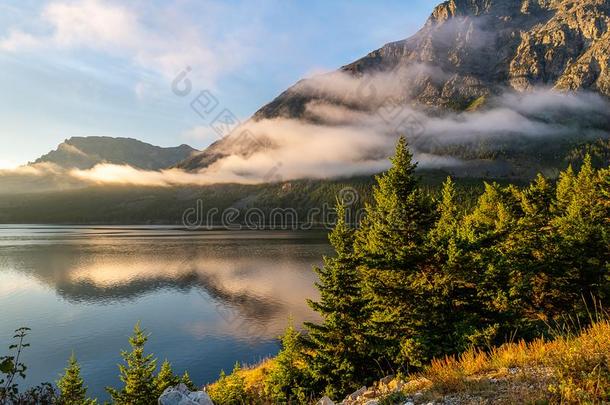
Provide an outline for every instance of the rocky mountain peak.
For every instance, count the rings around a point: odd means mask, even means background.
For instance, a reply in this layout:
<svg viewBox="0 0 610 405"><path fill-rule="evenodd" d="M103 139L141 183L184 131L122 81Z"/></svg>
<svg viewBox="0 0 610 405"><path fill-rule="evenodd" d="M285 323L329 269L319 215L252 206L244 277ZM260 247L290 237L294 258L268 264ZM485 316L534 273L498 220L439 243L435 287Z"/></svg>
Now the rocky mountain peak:
<svg viewBox="0 0 610 405"><path fill-rule="evenodd" d="M436 115L463 113L486 108L489 101L507 92L526 93L539 89L552 89L559 92L593 92L610 99L610 0L448 0L438 5L422 28L410 38L389 43L358 60L344 66L335 73L349 82L385 75L386 87L390 87L392 101ZM329 82L316 77L299 81L253 115L253 121L281 118L325 124L310 113L312 105L331 105L360 112L373 112L379 110L383 97L374 100L370 98L364 103L326 92ZM179 166L196 170L209 165L218 159L233 153L242 155L235 139L222 139L202 153L183 163Z"/></svg>
<svg viewBox="0 0 610 405"><path fill-rule="evenodd" d="M424 65L430 68L428 73L416 75L396 85L403 88L404 99L409 99L425 105L461 110L480 98L508 88L524 92L536 86L552 87L562 90L594 90L610 98L610 67L608 63L610 40L610 2L605 0L448 0L437 6L423 28L409 39L390 43L360 59L341 68L342 71L356 75ZM301 117L304 111L303 106L312 100L301 95L295 86L259 111L254 118L270 118L276 116Z"/></svg>

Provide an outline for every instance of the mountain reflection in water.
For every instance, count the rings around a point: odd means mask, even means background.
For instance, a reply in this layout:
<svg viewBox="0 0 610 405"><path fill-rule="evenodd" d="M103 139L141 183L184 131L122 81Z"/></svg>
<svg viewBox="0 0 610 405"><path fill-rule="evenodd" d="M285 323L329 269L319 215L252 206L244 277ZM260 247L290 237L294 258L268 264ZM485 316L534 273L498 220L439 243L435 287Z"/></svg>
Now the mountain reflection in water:
<svg viewBox="0 0 610 405"><path fill-rule="evenodd" d="M261 231L215 231L187 232L173 227L81 227L1 226L0 231L0 306L5 314L0 319L0 345L7 348L13 329L26 324L32 329L26 360L30 366L29 383L55 379L73 349L83 366L83 373L93 393L105 399L104 385L116 384L116 365L120 360L119 353L126 345L133 324L138 321L152 334L147 348L162 359L169 358L178 373L188 369L198 383L214 380L221 368L230 369L235 361L254 362L277 351L277 337L285 327L290 316L298 323L317 319L304 300L317 296L313 266L321 263L322 255L330 253L325 233L319 232Z"/></svg>

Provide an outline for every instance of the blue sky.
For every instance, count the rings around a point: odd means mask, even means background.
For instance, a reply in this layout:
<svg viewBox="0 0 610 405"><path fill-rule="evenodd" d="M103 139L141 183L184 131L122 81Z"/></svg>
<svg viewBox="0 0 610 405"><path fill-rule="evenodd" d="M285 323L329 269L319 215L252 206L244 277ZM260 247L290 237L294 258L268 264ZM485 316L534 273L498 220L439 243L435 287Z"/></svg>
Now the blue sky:
<svg viewBox="0 0 610 405"><path fill-rule="evenodd" d="M0 168L27 162L54 148L58 143L72 136L100 135L134 137L160 146L171 146L186 143L201 149L217 138L207 120L194 113L189 104L202 90L209 90L219 102L219 108L228 108L242 121L300 78L337 68L358 58L388 42L408 37L421 27L438 0L337 1L241 0L177 0L173 1L147 0L118 1L104 0L3 0L0 8ZM192 85L192 93L181 98L172 92L171 83L188 65L191 69L187 77Z"/></svg>

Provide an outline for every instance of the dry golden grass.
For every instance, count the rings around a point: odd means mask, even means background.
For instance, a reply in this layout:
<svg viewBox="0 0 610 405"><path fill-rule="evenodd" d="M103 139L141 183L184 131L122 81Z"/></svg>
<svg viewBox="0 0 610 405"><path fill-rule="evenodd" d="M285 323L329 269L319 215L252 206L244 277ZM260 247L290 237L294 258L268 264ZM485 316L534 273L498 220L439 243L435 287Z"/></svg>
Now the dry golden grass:
<svg viewBox="0 0 610 405"><path fill-rule="evenodd" d="M598 321L575 336L560 337L552 341L537 340L528 343L524 342L506 344L487 353L476 350L467 351L460 356L434 360L417 378L428 380L432 383L426 391L426 398L440 399L444 397L468 394L472 400L463 403L477 403L493 398L494 403L571 403L593 404L610 402L610 323L606 321Z"/></svg>
<svg viewBox="0 0 610 405"><path fill-rule="evenodd" d="M243 381L243 388L247 397L252 400L245 401L260 404L267 403L262 399L265 398L265 382L266 378L274 364L274 359L266 359L255 365L249 366L245 365L237 372L234 371L229 375L237 381ZM221 386L218 381L207 386L206 389L214 398L214 394L226 388ZM222 397L224 394L218 394Z"/></svg>

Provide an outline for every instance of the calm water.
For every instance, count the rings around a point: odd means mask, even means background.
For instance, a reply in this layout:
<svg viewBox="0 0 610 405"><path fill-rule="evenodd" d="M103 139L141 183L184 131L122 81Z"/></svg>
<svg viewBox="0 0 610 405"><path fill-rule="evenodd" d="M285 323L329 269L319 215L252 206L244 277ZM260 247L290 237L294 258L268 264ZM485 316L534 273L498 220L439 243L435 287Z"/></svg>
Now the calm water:
<svg viewBox="0 0 610 405"><path fill-rule="evenodd" d="M84 227L0 226L0 355L5 353L14 329L20 326L32 327L29 339L32 345L23 357L29 368L27 383L32 384L56 379L73 350L81 364L83 374L92 395L105 398L104 385L118 385L119 350L128 348L127 338L137 320L151 335L147 348L160 358L170 360L178 373L188 370L195 382L201 384L214 380L221 369L230 370L235 362L253 363L278 351L276 338L282 331L291 315L297 323L316 319L304 300L316 296L312 266L320 264L322 255L330 253L325 234L316 232L243 231L213 231L189 232L169 227Z"/></svg>

